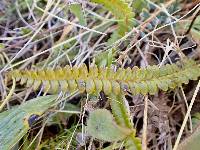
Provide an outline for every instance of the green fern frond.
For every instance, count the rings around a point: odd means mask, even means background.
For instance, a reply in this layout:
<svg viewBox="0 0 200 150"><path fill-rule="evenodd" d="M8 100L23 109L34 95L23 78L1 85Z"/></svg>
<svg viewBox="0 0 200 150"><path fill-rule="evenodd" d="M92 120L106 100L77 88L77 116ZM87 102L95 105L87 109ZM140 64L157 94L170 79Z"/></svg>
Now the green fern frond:
<svg viewBox="0 0 200 150"><path fill-rule="evenodd" d="M112 12L112 13L116 18L117 19L125 21L125 23L128 23L128 20L132 19L134 17L134 13L132 12L130 7L128 5L124 0L108 0L110 1L106 0L91 0L91 2L95 2L96 3L101 4L108 10Z"/></svg>
<svg viewBox="0 0 200 150"><path fill-rule="evenodd" d="M165 91L171 88L172 89L183 84L187 84L191 80L197 80L200 75L200 65L195 63L195 61L187 59L172 65L167 64L159 68L158 66L149 66L146 68L140 68L136 67L124 69L120 67L117 71L110 68L99 68L96 66L90 66L89 70L85 64L80 67L73 67L67 66L64 68L49 69L41 70L16 70L8 72L8 76L14 78L22 84L26 84L28 87L32 87L36 90L41 87L46 92L56 93L60 91L67 92L72 92L77 91L82 92L86 92L89 94L96 94L103 90L109 98L112 112L116 122L120 127L129 129L133 132L124 139L124 146L129 150L135 149L140 150L141 148L141 143L139 138L135 137L135 129L133 129L133 125L128 109L129 108L126 104L125 100L124 95L127 91L133 94L155 94L159 89Z"/></svg>
<svg viewBox="0 0 200 150"><path fill-rule="evenodd" d="M116 123L120 126L124 128L130 129L132 131L131 134L128 135L124 141L126 149L131 150L141 150L141 141L140 139L136 137L136 129L133 128L133 123L131 119L131 116L129 112L129 106L127 106L126 100L123 94L117 94L119 95L111 94L109 95L111 108L112 109L112 113L115 119Z"/></svg>
<svg viewBox="0 0 200 150"><path fill-rule="evenodd" d="M166 91L169 89L174 89L174 88L183 84L187 84L191 80L196 80L200 75L200 66L196 64L193 60L187 60L182 63L178 62L177 64L167 65L163 66L160 68L156 66L150 66L146 68L139 68L137 67L124 69L120 68L116 71L110 68L97 68L97 66L90 67L88 72L86 65L82 65L80 68L67 66L64 68L51 69L39 70L15 70L8 73L9 75L13 77L22 84L27 84L27 88L33 86L33 89L36 90L42 86L45 92L56 93L60 91L67 92L73 92L77 90L81 92L85 92L85 91L89 94L96 94L103 90L107 95L112 94L110 93L116 94L129 92L133 94L141 94L145 95L149 93L150 94L155 94L160 89Z"/></svg>
<svg viewBox="0 0 200 150"><path fill-rule="evenodd" d="M91 2L95 2L96 3L101 4L108 10L112 12L112 13L118 21L119 28L118 30L118 34L122 36L126 33L124 32L128 32L129 27L133 26L132 25L131 20L132 18L133 20L134 14L131 9L128 5L124 0L91 0Z"/></svg>

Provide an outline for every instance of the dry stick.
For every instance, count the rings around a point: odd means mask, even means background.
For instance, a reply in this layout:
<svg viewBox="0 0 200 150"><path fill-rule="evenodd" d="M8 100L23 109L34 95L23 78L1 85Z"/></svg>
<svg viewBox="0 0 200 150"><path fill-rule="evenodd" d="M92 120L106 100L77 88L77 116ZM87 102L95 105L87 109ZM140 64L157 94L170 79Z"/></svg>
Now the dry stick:
<svg viewBox="0 0 200 150"><path fill-rule="evenodd" d="M146 28L147 23L151 22L159 13L163 11L162 9L158 9L158 11L157 11L150 16L146 21L141 24L141 29L144 30L145 26ZM172 0L170 1L164 5L166 8L176 1L177 0Z"/></svg>
<svg viewBox="0 0 200 150"><path fill-rule="evenodd" d="M3 100L2 104L0 106L0 112L6 104L6 102L7 104L9 100L14 92L16 84L15 78L12 78L12 82L13 81L12 87L9 93L5 99L6 100Z"/></svg>
<svg viewBox="0 0 200 150"><path fill-rule="evenodd" d="M44 120L46 121L42 124L42 126L36 135L26 149L31 149L29 148L33 145L34 141L37 141L35 140L39 137L40 138L39 136L44 132L44 128L47 123L48 120ZM35 150L38 150L38 144L37 147L36 146Z"/></svg>
<svg viewBox="0 0 200 150"><path fill-rule="evenodd" d="M40 143L41 143L44 131L44 129L47 123L47 119L43 124L40 130L41 130L40 134L38 135L38 139L37 148L36 146L35 150L39 150L40 148Z"/></svg>
<svg viewBox="0 0 200 150"><path fill-rule="evenodd" d="M23 17L19 9L19 6L18 1L16 1L15 6L17 13L20 18L25 25L30 28L30 29L35 31L35 30Z"/></svg>
<svg viewBox="0 0 200 150"><path fill-rule="evenodd" d="M88 105L89 94L87 94L87 97L84 105L82 114L81 115L81 119L82 133L82 141L84 141L84 118L86 111L86 107L84 107Z"/></svg>
<svg viewBox="0 0 200 150"><path fill-rule="evenodd" d="M143 31L148 23L152 21L159 13L163 11L164 10L160 9L159 10L152 14L147 20L142 23L137 27L132 29L133 30L129 33L135 33L133 32L138 30L136 29L142 29L139 31ZM123 55L126 55L130 49L131 49L136 46L139 42L137 41L134 45L134 41L129 45L133 45L129 48L127 49L123 52ZM166 8L170 6L175 0L172 0L170 1L164 5L163 4L163 8L165 6ZM145 38L151 34L147 34L146 36L140 39L141 40ZM159 29L154 30L156 31ZM138 33L136 36L139 35ZM161 26L160 29L162 28ZM163 27L165 27L164 25Z"/></svg>
<svg viewBox="0 0 200 150"><path fill-rule="evenodd" d="M81 120L81 116L77 123L75 127L74 131L73 131L69 141L67 144L67 146L66 150L69 150L70 149L70 145L72 142L73 138L75 134L79 124Z"/></svg>
<svg viewBox="0 0 200 150"><path fill-rule="evenodd" d="M197 10L193 16L194 16L190 24L188 29L185 33L185 35L189 34L190 30L191 30L194 23L197 18L200 14L200 7L198 6Z"/></svg>
<svg viewBox="0 0 200 150"><path fill-rule="evenodd" d="M4 67L1 71L3 71L7 69L8 67L9 69L9 67L14 60L21 54L19 53L22 53L25 49L37 35L41 30L42 28L45 24L45 22L40 25L40 26L35 32L32 36L24 45L21 49L21 50L17 52L15 56L10 60L9 64L8 64L5 66ZM45 10L47 9L48 10L51 8L47 7L48 6L48 2L46 7ZM42 17L40 18L43 19L43 17L47 14L44 12ZM49 16L44 20L50 20L48 19L52 17L50 16ZM54 7L54 8L57 7L58 3L56 3Z"/></svg>
<svg viewBox="0 0 200 150"><path fill-rule="evenodd" d="M105 33L91 29L87 27L74 23L62 18L58 17L59 16L52 14L54 13L48 12L47 12L49 16L53 17L66 24L68 24L73 25L82 29L83 29L93 32L100 34L107 35ZM37 6L36 7L37 9L43 12L43 9Z"/></svg>
<svg viewBox="0 0 200 150"><path fill-rule="evenodd" d="M143 127L142 142L142 150L147 150L147 119L148 105L148 96L145 96L144 103L144 114L143 123Z"/></svg>
<svg viewBox="0 0 200 150"><path fill-rule="evenodd" d="M33 59L36 58L36 57L48 52L51 50L61 46L62 45L68 43L73 40L80 36L82 36L90 32L87 31L83 33L76 36L72 38L62 42L56 45L55 45L52 47L43 51L40 53L38 53L30 57L23 60L12 65L11 66L11 67L6 68L6 70L10 69L14 67L24 63L25 62ZM0 73L2 73L4 71L4 67L1 71L0 69Z"/></svg>
<svg viewBox="0 0 200 150"><path fill-rule="evenodd" d="M184 119L179 133L173 149L173 150L177 150L178 146L179 143L184 129L186 124L191 111L193 105L196 97L198 93L200 86L200 79L196 88L191 101L186 114Z"/></svg>
<svg viewBox="0 0 200 150"><path fill-rule="evenodd" d="M148 23L153 19L161 12L164 10L160 9L154 13L149 17L151 18L149 18L138 26L138 27L133 28L130 32L120 39L113 44L111 45L115 45L121 41L125 39L129 36L133 34L133 33L138 31L139 28L141 28L141 30L144 30L147 24ZM132 44L135 42L131 42L130 45L132 45L134 46L132 46L124 51L122 54L125 55L127 54L129 50L136 46L139 42L138 40L134 45ZM175 0L172 0L170 1L164 5L166 8L172 4ZM152 33L148 34L144 37L139 40L141 40L145 38L151 34ZM161 29L166 26L162 26L164 27L162 27L158 28ZM177 22L176 20L173 24L176 22ZM137 36L140 34L135 35ZM169 25L168 23L167 27ZM158 29L156 30L155 31L159 30Z"/></svg>
<svg viewBox="0 0 200 150"><path fill-rule="evenodd" d="M186 107L188 110L188 106L187 99L182 86L180 88L185 102ZM192 121L191 115L189 115L190 127L190 132L192 133L193 132Z"/></svg>
<svg viewBox="0 0 200 150"><path fill-rule="evenodd" d="M148 19L141 24L138 28L141 28L140 32L141 31L143 31L149 22L151 22L159 13L163 11L162 9L158 9L158 11L157 11L151 15ZM169 1L166 5L164 5L166 8L172 4L175 0L173 0ZM136 29L134 28L132 31L133 31ZM125 52L127 53L126 50Z"/></svg>
<svg viewBox="0 0 200 150"><path fill-rule="evenodd" d="M69 26L65 26L63 30L63 32L58 41L56 42L59 43L65 40L66 36L68 35L71 30L72 32L72 30L74 26L72 25L67 25ZM75 22L78 20L76 19L71 22Z"/></svg>

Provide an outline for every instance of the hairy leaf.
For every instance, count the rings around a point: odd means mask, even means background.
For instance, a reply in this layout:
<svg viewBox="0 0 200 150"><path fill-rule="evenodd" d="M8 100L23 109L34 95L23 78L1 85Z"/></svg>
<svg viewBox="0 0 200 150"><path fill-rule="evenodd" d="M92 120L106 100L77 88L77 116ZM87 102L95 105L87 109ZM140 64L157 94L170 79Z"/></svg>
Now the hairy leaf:
<svg viewBox="0 0 200 150"><path fill-rule="evenodd" d="M96 138L103 140L112 142L115 141L123 140L125 138L133 131L128 128L121 127L115 123L114 119L109 111L105 109L98 109L91 113L89 119L87 123L87 129L89 134Z"/></svg>
<svg viewBox="0 0 200 150"><path fill-rule="evenodd" d="M132 130L132 133L128 135L124 141L125 142L124 144L126 148L126 149L135 150L141 150L141 143L140 139L136 137L136 132L134 128L133 129L133 125L130 113L129 112L129 107L123 94L115 95L117 94L111 94L109 95L110 101L110 103L113 115L117 124L121 126L129 129Z"/></svg>

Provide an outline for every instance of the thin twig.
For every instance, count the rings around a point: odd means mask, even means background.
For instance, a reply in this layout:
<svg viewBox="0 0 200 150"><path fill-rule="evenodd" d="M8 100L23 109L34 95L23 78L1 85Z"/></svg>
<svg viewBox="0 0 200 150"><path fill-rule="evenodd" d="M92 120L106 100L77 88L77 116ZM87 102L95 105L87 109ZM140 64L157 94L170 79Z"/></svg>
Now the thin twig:
<svg viewBox="0 0 200 150"><path fill-rule="evenodd" d="M200 86L200 79L196 88L191 101L186 114L183 122L179 133L173 149L173 150L177 150L179 142L180 142L181 137L183 133L183 131L187 122L189 116L193 105L196 97L198 93Z"/></svg>
<svg viewBox="0 0 200 150"><path fill-rule="evenodd" d="M144 103L144 114L143 123L143 127L142 142L142 150L147 150L147 119L148 105L148 96L145 96Z"/></svg>
<svg viewBox="0 0 200 150"><path fill-rule="evenodd" d="M14 92L16 84L15 78L12 78L13 82L12 87L9 93L5 99L6 100L3 100L2 104L0 106L0 112L6 104L6 102L7 104L9 100Z"/></svg>

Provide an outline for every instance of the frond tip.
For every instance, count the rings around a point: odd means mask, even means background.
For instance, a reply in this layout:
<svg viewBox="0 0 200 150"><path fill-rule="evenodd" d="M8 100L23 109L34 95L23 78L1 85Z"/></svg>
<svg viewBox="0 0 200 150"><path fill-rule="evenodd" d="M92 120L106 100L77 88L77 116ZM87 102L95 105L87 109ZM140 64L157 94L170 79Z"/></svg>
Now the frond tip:
<svg viewBox="0 0 200 150"><path fill-rule="evenodd" d="M165 65L160 68L156 66L149 66L146 68L140 68L136 67L124 69L120 68L116 71L110 68L97 68L97 66L89 67L89 72L85 64L78 68L74 67L67 66L63 68L52 69L36 70L16 70L8 72L8 75L14 78L22 84L26 83L28 87L32 86L35 91L42 86L45 92L56 93L60 91L67 92L73 92L77 90L81 92L85 92L85 91L89 94L96 94L100 92L100 91L104 91L107 95L111 93L115 94L119 94L125 92L129 92L133 94L141 94L145 95L149 93L150 94L155 94L159 89L165 91L171 88L172 89L183 84L187 84L191 80L196 80L200 75L200 66L196 64L196 62L192 60L186 60L181 63L179 62L175 64L169 65L170 64Z"/></svg>
<svg viewBox="0 0 200 150"><path fill-rule="evenodd" d="M129 7L128 3L127 3L123 0L91 0L91 2L97 3L102 5L113 14L118 21L119 28L118 33L119 35L124 36L126 32L128 32L130 27L132 27L133 23L131 22L131 19L135 18L134 17L134 13L132 11L131 7Z"/></svg>

